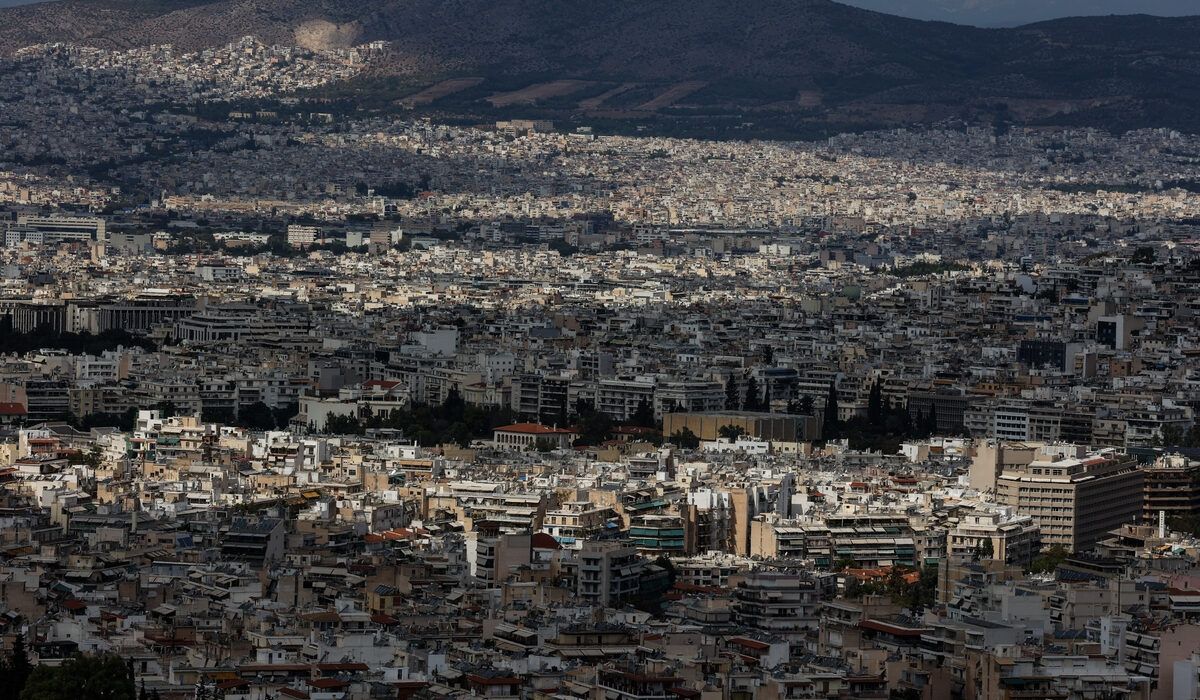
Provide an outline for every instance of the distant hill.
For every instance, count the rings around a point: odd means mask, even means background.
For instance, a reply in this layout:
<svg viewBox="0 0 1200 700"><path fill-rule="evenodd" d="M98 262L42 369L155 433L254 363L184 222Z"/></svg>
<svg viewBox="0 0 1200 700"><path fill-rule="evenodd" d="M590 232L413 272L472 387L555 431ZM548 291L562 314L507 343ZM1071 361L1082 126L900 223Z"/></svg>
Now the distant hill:
<svg viewBox="0 0 1200 700"><path fill-rule="evenodd" d="M1134 12L1165 17L1197 14L1197 5L1193 0L846 0L846 4L877 11L925 20L943 21L982 27L1008 27L1065 17L1130 14Z"/></svg>
<svg viewBox="0 0 1200 700"><path fill-rule="evenodd" d="M587 0L236 0L65 0L0 10L0 52L45 41L67 41L112 48L168 42L186 50L223 44L250 33L265 42L324 47L381 39L391 42L390 56L356 90L394 89L397 99L449 78L479 77L405 103L464 115L527 114L556 117L746 121L797 125L808 122L867 126L939 120L954 117L995 122L1089 124L1113 128L1156 126L1200 130L1200 17L1163 19L1143 15L1065 19L1007 29L985 29L901 18L822 0Z"/></svg>

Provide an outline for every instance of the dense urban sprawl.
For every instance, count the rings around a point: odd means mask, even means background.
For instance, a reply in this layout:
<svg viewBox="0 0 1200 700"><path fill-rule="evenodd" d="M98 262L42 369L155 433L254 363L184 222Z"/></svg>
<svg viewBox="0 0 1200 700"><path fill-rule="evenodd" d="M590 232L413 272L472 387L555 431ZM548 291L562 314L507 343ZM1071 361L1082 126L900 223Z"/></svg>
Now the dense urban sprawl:
<svg viewBox="0 0 1200 700"><path fill-rule="evenodd" d="M130 673L142 696L167 698L610 698L1192 698L1200 681L1200 173L1200 139L1180 132L944 128L843 135L819 143L711 142L605 135L521 120L471 128L414 120L308 111L300 90L356 76L379 46L317 53L246 40L222 50L176 56L169 47L113 52L54 44L2 59L0 169L0 630L4 677L35 685L76 674ZM246 107L263 98L304 113Z"/></svg>

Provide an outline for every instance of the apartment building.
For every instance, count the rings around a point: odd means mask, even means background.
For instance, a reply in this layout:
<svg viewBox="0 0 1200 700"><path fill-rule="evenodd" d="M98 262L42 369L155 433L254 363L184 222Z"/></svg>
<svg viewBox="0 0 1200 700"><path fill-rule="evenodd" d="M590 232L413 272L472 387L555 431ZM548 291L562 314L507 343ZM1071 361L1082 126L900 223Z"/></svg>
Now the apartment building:
<svg viewBox="0 0 1200 700"><path fill-rule="evenodd" d="M636 548L627 542L609 540L585 541L578 554L577 581L577 594L582 600L606 606L639 590L639 580L644 563Z"/></svg>
<svg viewBox="0 0 1200 700"><path fill-rule="evenodd" d="M1144 473L1128 455L1106 452L1076 457L1039 458L1025 465L1011 464L997 477L997 501L1014 509L1017 514L1031 516L1041 529L1041 541L1044 546L1060 545L1073 552L1090 547L1121 525L1141 521L1143 506L1142 499L1131 495L1143 493Z"/></svg>

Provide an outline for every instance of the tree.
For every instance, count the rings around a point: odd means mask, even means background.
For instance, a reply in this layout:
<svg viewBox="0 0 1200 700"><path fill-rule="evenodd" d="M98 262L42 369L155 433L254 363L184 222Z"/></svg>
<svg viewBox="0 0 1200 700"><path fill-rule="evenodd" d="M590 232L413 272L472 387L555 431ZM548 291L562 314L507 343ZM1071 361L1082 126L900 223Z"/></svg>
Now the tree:
<svg viewBox="0 0 1200 700"><path fill-rule="evenodd" d="M533 450L540 453L547 453L552 451L556 448L556 444L548 439L540 436L532 445Z"/></svg>
<svg viewBox="0 0 1200 700"><path fill-rule="evenodd" d="M1129 259L1131 263L1140 265L1143 264L1153 264L1155 261L1155 252L1153 248L1147 246L1137 248Z"/></svg>
<svg viewBox="0 0 1200 700"><path fill-rule="evenodd" d="M656 427L656 422L653 409L647 399L643 397L639 402L631 418L632 424L639 427L651 428Z"/></svg>
<svg viewBox="0 0 1200 700"><path fill-rule="evenodd" d="M439 408L439 417L446 421L451 423L461 421L464 415L466 407L465 400L461 398L457 387L451 387L445 399Z"/></svg>
<svg viewBox="0 0 1200 700"><path fill-rule="evenodd" d="M725 409L731 411L737 411L741 403L740 395L735 379L731 376L726 380L725 391Z"/></svg>
<svg viewBox="0 0 1200 700"><path fill-rule="evenodd" d="M880 383L877 379L871 387L868 400L868 420L872 426L877 428L883 425L884 417L882 395Z"/></svg>
<svg viewBox="0 0 1200 700"><path fill-rule="evenodd" d="M763 385L763 397L760 403L760 409L764 411L770 411L772 398L771 393L771 383L769 379L765 379Z"/></svg>
<svg viewBox="0 0 1200 700"><path fill-rule="evenodd" d="M933 606L936 597L938 573L938 567L934 565L927 565L920 570L918 581L907 588L901 598L902 605L912 610L919 611Z"/></svg>
<svg viewBox="0 0 1200 700"><path fill-rule="evenodd" d="M261 431L272 430L276 427L275 420L270 408L263 401L257 401L241 411L238 416L238 423L242 426L252 430L257 430Z"/></svg>
<svg viewBox="0 0 1200 700"><path fill-rule="evenodd" d="M737 438L746 434L745 428L741 426L727 425L723 425L718 430L718 437L725 438L731 440L736 440Z"/></svg>
<svg viewBox="0 0 1200 700"><path fill-rule="evenodd" d="M699 447L700 442L700 438L693 433L689 428L684 427L679 430L671 434L670 438L671 442L683 449L695 449Z"/></svg>
<svg viewBox="0 0 1200 700"><path fill-rule="evenodd" d="M1068 558L1069 552L1061 545L1056 544L1044 551L1037 557L1032 562L1030 566L1030 572L1035 573L1051 573L1055 571L1059 565Z"/></svg>
<svg viewBox="0 0 1200 700"><path fill-rule="evenodd" d="M745 398L742 407L744 411L755 411L759 410L759 389L757 379L751 374L746 381L746 387Z"/></svg>
<svg viewBox="0 0 1200 700"><path fill-rule="evenodd" d="M124 660L114 655L102 656L78 656L57 667L38 665L31 673L20 696L21 700L79 700L84 697L90 700L135 700L137 694L132 675Z"/></svg>
<svg viewBox="0 0 1200 700"><path fill-rule="evenodd" d="M982 539L977 547L975 553L975 559L991 559L994 555L994 547L991 537Z"/></svg>
<svg viewBox="0 0 1200 700"><path fill-rule="evenodd" d="M774 365L774 351L773 347L769 345L765 345L762 349L762 359L763 365L770 367Z"/></svg>
<svg viewBox="0 0 1200 700"><path fill-rule="evenodd" d="M1151 441L1155 446L1166 446L1171 447L1184 445L1185 438L1185 434L1183 430L1177 426L1173 425L1163 425L1160 430L1159 434Z"/></svg>
<svg viewBox="0 0 1200 700"><path fill-rule="evenodd" d="M838 408L839 402L838 393L835 382L830 382L825 405L822 428L822 438L826 440L833 440L839 438L840 428L840 422L838 419Z"/></svg>
<svg viewBox="0 0 1200 700"><path fill-rule="evenodd" d="M14 640L12 649L7 658L0 658L0 700L17 700L20 696L23 689L32 671L23 634L18 634Z"/></svg>

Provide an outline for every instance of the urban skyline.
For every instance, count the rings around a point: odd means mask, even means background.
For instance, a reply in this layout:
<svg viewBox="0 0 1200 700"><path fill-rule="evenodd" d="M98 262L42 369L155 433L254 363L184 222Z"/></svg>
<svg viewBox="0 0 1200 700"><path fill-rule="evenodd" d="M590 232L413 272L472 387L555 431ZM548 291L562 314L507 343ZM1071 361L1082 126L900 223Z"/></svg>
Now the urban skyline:
<svg viewBox="0 0 1200 700"><path fill-rule="evenodd" d="M1087 122L1040 123L1075 108L1002 104L884 128L872 123L803 140L753 138L749 116L741 139L655 133L650 109L608 121L580 108L564 123L532 108L572 94L570 81L455 77L405 84L389 71L406 47L382 39L315 48L246 37L193 51L165 43L103 47L48 40L0 57L0 698L0 700L332 700L509 698L523 700L966 699L1185 700L1200 690L1200 134L1165 124L1110 131ZM480 119L437 110L441 99L475 89Z"/></svg>

